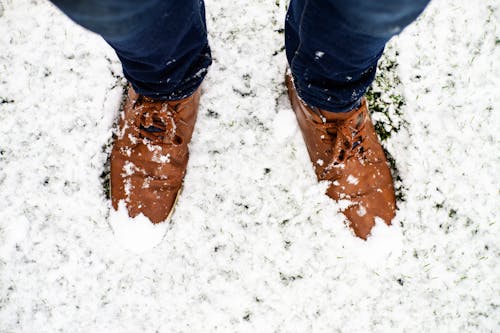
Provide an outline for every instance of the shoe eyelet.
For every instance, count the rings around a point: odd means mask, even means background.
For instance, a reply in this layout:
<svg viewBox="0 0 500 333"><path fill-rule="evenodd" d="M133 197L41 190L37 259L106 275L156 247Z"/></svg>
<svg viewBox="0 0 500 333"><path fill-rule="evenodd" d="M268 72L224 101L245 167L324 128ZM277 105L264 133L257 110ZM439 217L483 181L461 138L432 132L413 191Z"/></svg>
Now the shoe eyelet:
<svg viewBox="0 0 500 333"><path fill-rule="evenodd" d="M355 139L357 140L353 143L352 148L353 150L360 145L361 145L362 141L362 137L360 136L359 136Z"/></svg>
<svg viewBox="0 0 500 333"><path fill-rule="evenodd" d="M342 150L340 150L338 158L340 161L343 161L345 156L345 152L343 148Z"/></svg>
<svg viewBox="0 0 500 333"><path fill-rule="evenodd" d="M181 145L183 143L183 139L180 136L176 135L175 135L172 141L173 143L173 144L177 145Z"/></svg>

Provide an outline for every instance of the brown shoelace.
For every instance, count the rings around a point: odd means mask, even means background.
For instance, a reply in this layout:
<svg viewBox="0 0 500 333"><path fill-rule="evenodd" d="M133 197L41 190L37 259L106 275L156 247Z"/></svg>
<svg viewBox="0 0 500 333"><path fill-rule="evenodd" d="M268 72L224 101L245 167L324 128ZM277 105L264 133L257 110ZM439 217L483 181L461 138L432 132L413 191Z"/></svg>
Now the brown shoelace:
<svg viewBox="0 0 500 333"><path fill-rule="evenodd" d="M177 125L174 116L177 111L175 106L171 106L168 102L163 104L160 110L155 105L155 103L162 103L145 97L141 97L136 103L136 107L137 115L135 123L136 127L138 130L139 137L145 138L155 144L170 144L177 145L182 143L182 138L176 134ZM183 123L182 119L178 119L177 121Z"/></svg>
<svg viewBox="0 0 500 333"><path fill-rule="evenodd" d="M365 122L364 116L361 112L357 117L355 127L349 125L343 126L345 121L341 121L323 122L322 126L325 134L322 138L322 140L327 140L334 149L330 152L333 157L329 165L326 166L321 177L328 179L337 179L335 169L346 160L353 157L357 157L362 163L366 159L366 155L368 151L363 145L364 137L360 134L364 127ZM331 174L333 170L333 175Z"/></svg>

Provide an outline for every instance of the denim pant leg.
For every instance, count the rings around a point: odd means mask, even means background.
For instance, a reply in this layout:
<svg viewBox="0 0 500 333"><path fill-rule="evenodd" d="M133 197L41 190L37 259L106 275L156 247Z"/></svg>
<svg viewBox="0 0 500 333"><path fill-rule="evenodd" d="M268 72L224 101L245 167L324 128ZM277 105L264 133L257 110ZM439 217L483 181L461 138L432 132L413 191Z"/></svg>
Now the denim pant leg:
<svg viewBox="0 0 500 333"><path fill-rule="evenodd" d="M299 96L309 105L333 112L346 112L358 106L361 98L374 79L377 63L383 52L386 42L393 36L399 33L423 11L429 0L291 0L285 24L286 53Z"/></svg>
<svg viewBox="0 0 500 333"><path fill-rule="evenodd" d="M207 38L204 5L203 0L146 0L142 1L124 0L53 0L51 1L76 22L90 30L99 34L113 47L122 63L124 75L139 94L159 99L177 100L191 95L201 83L211 62L211 55Z"/></svg>

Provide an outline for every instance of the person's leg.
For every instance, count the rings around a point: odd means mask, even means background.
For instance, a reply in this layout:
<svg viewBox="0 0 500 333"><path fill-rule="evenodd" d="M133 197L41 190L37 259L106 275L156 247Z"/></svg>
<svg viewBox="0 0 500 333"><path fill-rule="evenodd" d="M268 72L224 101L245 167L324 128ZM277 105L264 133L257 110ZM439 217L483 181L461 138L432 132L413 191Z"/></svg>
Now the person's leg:
<svg viewBox="0 0 500 333"><path fill-rule="evenodd" d="M387 41L418 16L429 0L292 0L286 23L286 50L292 74L287 73L286 79L290 100L318 179L330 182L326 194L335 200L348 200L351 204L342 210L355 234L365 240L378 218L389 225L396 214L396 202L392 178L384 152L371 121L366 102L362 97L374 78L377 64Z"/></svg>
<svg viewBox="0 0 500 333"><path fill-rule="evenodd" d="M204 5L202 0L148 0L142 1L120 0L53 0L51 1L77 23L102 36L115 50L122 63L125 76L138 94L157 99L172 100L182 99L192 94L201 83L211 62L211 56L206 34Z"/></svg>
<svg viewBox="0 0 500 333"><path fill-rule="evenodd" d="M377 63L389 39L400 32L422 12L429 0L292 0L290 5L285 24L286 50L288 60L298 94L308 105L335 112L346 112L358 106L361 98L374 79Z"/></svg>
<svg viewBox="0 0 500 333"><path fill-rule="evenodd" d="M121 234L121 228L129 229L122 219L122 213L124 208L130 217L138 219L134 229L143 226L151 237L147 221L158 223L169 220L181 189L189 157L189 145L197 116L201 91L200 86L211 60L206 33L204 7L202 0L146 0L142 1L124 0L51 0L76 22L100 35L114 48L122 63L125 76L132 85L128 91L110 157L110 192L112 207L119 213L110 215L110 224L117 234Z"/></svg>

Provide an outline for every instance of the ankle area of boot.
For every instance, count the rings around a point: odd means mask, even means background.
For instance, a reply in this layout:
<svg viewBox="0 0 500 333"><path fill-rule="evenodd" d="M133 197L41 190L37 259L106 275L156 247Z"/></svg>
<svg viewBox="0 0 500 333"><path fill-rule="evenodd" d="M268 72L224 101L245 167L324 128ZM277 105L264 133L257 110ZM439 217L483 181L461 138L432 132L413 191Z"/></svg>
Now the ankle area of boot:
<svg viewBox="0 0 500 333"><path fill-rule="evenodd" d="M323 122L329 122L344 121L352 117L356 114L363 111L367 108L366 103L366 99L363 97L360 102L359 107L346 112L333 112L311 107L312 112L319 114Z"/></svg>

